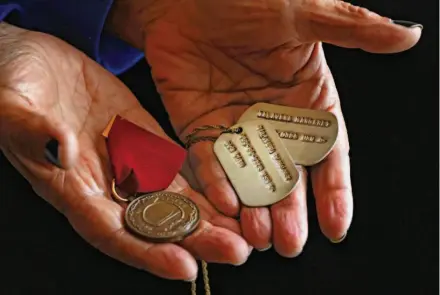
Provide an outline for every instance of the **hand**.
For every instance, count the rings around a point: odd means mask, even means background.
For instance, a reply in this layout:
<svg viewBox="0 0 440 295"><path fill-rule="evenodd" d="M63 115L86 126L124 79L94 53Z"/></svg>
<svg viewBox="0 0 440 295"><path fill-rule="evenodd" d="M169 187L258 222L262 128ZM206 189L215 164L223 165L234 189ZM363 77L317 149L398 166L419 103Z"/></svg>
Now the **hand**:
<svg viewBox="0 0 440 295"><path fill-rule="evenodd" d="M165 278L191 280L197 276L196 257L211 262L241 264L246 260L251 249L240 235L239 224L235 220L222 216L200 195L191 189L185 180L178 174L169 190L183 194L195 201L201 210L202 221L198 230L179 244L154 244L143 241L128 233L123 226L124 207L112 200L109 190L112 177L104 139L101 134L113 115L117 114L161 136L166 136L154 119L142 108L133 95L120 81L77 50L60 40L44 34L27 31L2 23L0 29L0 147L12 164L25 176L36 192L62 213L80 235L99 250L129 265L149 271L154 274ZM44 159L44 148L50 138L59 142L58 155L55 148L53 159L59 158L58 168Z"/></svg>
<svg viewBox="0 0 440 295"><path fill-rule="evenodd" d="M394 53L409 49L416 44L422 32L419 27L410 28L395 24L389 19L341 1L329 0L270 0L266 1L236 0L141 1L128 0L132 7L125 12L133 12L133 18L146 37L143 46L157 86L176 131L182 139L195 128L207 124L233 125L247 108L258 101L295 107L332 111L338 118L340 125L340 135L333 151L324 161L310 169L311 178L321 230L328 239L335 241L345 236L352 220L353 206L350 175L349 144L336 86L326 62L321 41L348 48L358 48L375 53ZM302 181L288 198L268 208L252 208L241 207L234 192L213 152L213 143L203 142L195 145L190 149L189 164L203 192L216 208L230 216L240 215L241 225L244 236L257 250L267 248L273 243L277 252L286 257L294 257L301 252L308 236L306 198L306 170L302 169ZM141 34L134 36L138 31L134 30L126 39L136 44ZM125 35L121 28L120 35Z"/></svg>

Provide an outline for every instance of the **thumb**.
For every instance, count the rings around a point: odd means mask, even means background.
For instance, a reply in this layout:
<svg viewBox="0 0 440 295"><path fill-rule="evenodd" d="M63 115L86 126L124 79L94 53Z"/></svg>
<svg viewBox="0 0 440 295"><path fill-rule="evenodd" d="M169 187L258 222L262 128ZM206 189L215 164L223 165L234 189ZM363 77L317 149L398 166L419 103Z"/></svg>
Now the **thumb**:
<svg viewBox="0 0 440 295"><path fill-rule="evenodd" d="M64 122L55 120L46 116L30 110L21 105L2 105L0 109L0 148L6 149L15 154L19 154L32 160L42 163L49 163L63 169L67 169L73 166L76 160L78 153L78 143L75 134L67 126Z"/></svg>
<svg viewBox="0 0 440 295"><path fill-rule="evenodd" d="M422 25L406 21L394 21L388 18L383 17L364 8L354 6L346 2L335 0L304 0L296 16L296 27L300 41L305 43L320 42L329 43L338 46L349 48L359 48L366 51L374 53L394 53L407 50L414 46L419 40L421 35Z"/></svg>

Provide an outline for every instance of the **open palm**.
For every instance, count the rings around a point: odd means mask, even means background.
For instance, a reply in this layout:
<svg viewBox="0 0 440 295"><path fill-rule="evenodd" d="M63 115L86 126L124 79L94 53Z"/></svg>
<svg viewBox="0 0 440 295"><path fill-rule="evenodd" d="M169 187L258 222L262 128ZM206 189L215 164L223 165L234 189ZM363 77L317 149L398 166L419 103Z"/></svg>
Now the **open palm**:
<svg viewBox="0 0 440 295"><path fill-rule="evenodd" d="M259 102L330 111L336 115L340 124L340 134L334 149L324 161L311 168L311 179L317 206L318 216L322 231L330 240L338 240L346 234L351 222L353 211L353 204L350 178L349 145L336 87L325 59L321 41L344 47L358 48L377 53L389 53L403 51L415 45L420 36L420 28L409 29L392 23L389 19L341 1L329 0L274 0L264 1L242 0L188 0L186 1L165 1L145 9L146 31L145 52L152 69L153 77L169 114L173 126L182 139L196 127L212 124L233 125L248 107ZM273 243L277 251L284 256L293 257L300 253L307 238L306 170L302 169L302 181L288 198L268 208L247 208L240 205L236 195L213 152L213 142L200 142L190 148L189 165L201 190L218 210L229 216L239 216L244 237L257 249L266 249ZM162 4L172 2L173 5Z"/></svg>
<svg viewBox="0 0 440 295"><path fill-rule="evenodd" d="M118 114L148 130L166 138L165 134L151 116L143 109L129 90L118 80L80 52L62 41L44 34L26 31L10 26L3 27L10 35L19 37L12 48L6 49L21 53L14 55L2 65L0 80L0 145L5 155L32 185L35 191L65 215L78 233L90 243L105 253L128 264L170 279L194 279L198 273L195 258L213 262L239 264L244 263L251 249L241 236L238 221L220 215L204 198L190 188L185 180L178 174L168 190L183 194L195 201L199 206L203 220L198 230L179 244L151 244L136 238L125 230L123 223L124 206L113 201L109 192L112 177L104 139L101 134L113 115ZM67 169L58 168L44 160L44 145L51 137L59 142L60 165ZM0 60L5 61L5 54Z"/></svg>

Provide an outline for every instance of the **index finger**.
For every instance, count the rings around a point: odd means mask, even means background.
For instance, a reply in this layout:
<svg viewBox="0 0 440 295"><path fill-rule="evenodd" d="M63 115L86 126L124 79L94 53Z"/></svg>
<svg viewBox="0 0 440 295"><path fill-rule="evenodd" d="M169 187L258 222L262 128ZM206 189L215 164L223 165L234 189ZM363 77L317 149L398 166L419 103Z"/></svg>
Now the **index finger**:
<svg viewBox="0 0 440 295"><path fill-rule="evenodd" d="M205 130L195 134L195 138L210 137L212 138L192 143L188 150L188 163L198 183L199 188L212 204L222 213L228 216L233 217L238 216L240 209L240 203L236 194L214 152L214 142L210 141L214 138L219 136L221 130L213 128L212 130ZM187 127L181 137L186 136L198 127L219 125L227 127L232 126L240 114L244 111L245 107L241 106L235 106L233 107L228 107L213 112L195 121Z"/></svg>
<svg viewBox="0 0 440 295"><path fill-rule="evenodd" d="M47 181L55 176L50 171L46 171L38 164L24 157L8 151L7 156L13 165L21 172L37 191L45 199L64 215L65 215L76 232L89 243L105 254L121 262L133 267L147 271L163 278L181 280L192 280L196 278L198 269L196 261L190 253L178 245L172 244L153 244L136 237L125 229L124 222L124 215L125 209L102 191L92 179L88 186L76 185L69 181L62 182L65 187L71 194L64 194L55 187L48 189ZM38 188L44 186L45 192ZM49 195L46 190L50 190Z"/></svg>
<svg viewBox="0 0 440 295"><path fill-rule="evenodd" d="M197 277L197 273L198 269L196 261L190 253L177 245L169 243L159 244L148 243L133 235L125 229L123 221L124 215L124 209L119 205L113 201L106 198L86 198L75 210L71 210L66 214L73 228L86 240L96 248L105 254L133 267L147 271L162 278L180 280L192 280Z"/></svg>
<svg viewBox="0 0 440 295"><path fill-rule="evenodd" d="M213 147L214 143L206 141L197 143L190 147L189 159L190 165L200 185L201 189L212 204L221 212L228 216L237 216L239 212L240 208L239 202L235 192L230 184L228 179L224 171L213 152Z"/></svg>

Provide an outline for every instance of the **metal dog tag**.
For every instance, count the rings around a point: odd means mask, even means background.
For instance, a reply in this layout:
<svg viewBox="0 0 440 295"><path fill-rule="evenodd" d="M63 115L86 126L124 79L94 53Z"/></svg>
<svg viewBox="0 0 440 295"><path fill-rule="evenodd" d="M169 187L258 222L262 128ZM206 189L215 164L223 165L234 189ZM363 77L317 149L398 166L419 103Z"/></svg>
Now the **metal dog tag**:
<svg viewBox="0 0 440 295"><path fill-rule="evenodd" d="M318 163L324 159L330 152L333 148L337 139L339 130L338 123L336 116L330 112L306 109L290 107L264 103L257 103L246 110L239 119L238 123L256 120L270 122L286 147L295 164L310 166Z"/></svg>
<svg viewBox="0 0 440 295"><path fill-rule="evenodd" d="M214 145L214 151L225 172L236 192L241 202L245 205L251 207L269 206L280 201L289 195L295 187L299 180L300 175L293 162L288 152L271 124L262 120L241 122L240 124L233 125L230 129L240 130L236 133L223 133L216 141Z"/></svg>

